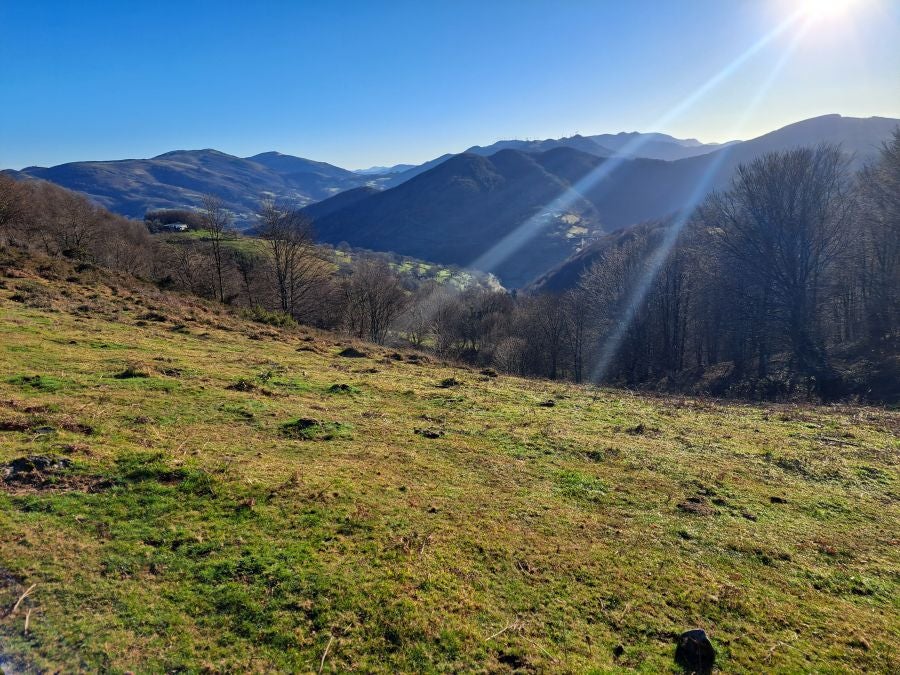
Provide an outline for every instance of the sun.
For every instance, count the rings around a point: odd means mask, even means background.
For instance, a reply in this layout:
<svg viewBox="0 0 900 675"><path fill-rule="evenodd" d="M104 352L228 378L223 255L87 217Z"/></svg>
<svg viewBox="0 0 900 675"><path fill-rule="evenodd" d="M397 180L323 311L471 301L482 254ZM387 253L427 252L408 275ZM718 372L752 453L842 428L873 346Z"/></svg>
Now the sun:
<svg viewBox="0 0 900 675"><path fill-rule="evenodd" d="M854 11L861 2L861 0L801 0L801 10L809 19L830 20L834 20L846 17Z"/></svg>

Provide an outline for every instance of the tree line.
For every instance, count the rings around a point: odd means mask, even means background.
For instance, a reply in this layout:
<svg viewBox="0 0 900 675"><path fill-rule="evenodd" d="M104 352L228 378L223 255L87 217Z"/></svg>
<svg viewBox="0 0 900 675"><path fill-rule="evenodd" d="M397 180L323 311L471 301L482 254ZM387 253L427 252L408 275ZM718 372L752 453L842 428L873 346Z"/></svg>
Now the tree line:
<svg viewBox="0 0 900 675"><path fill-rule="evenodd" d="M575 285L564 293L515 293L478 286L461 291L432 280L423 283L399 276L384 262L362 257L346 270L338 270L315 242L309 218L289 204L268 198L260 204L255 238L238 237L222 201L210 195L200 210L180 214L154 212L154 223L188 219L202 237L151 236L146 224L114 216L80 196L44 182L19 182L0 176L0 226L6 241L114 268L174 288L247 309L259 320L306 323L379 343L402 342L447 358L520 375L747 398L854 397L883 400L900 398L900 130L883 147L877 160L855 174L839 148L827 145L768 154L738 168L729 188L711 195L694 211L630 228L603 245Z"/></svg>

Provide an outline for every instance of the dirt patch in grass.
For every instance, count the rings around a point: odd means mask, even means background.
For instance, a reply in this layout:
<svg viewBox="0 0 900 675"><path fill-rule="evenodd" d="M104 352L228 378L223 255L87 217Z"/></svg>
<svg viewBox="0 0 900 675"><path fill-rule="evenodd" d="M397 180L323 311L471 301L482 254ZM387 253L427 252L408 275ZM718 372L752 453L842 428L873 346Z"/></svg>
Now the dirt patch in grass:
<svg viewBox="0 0 900 675"><path fill-rule="evenodd" d="M0 485L5 491L17 494L48 491L70 491L93 492L109 487L110 483L100 477L74 472L72 468L72 460L45 455L32 455L18 458L0 466Z"/></svg>
<svg viewBox="0 0 900 675"><path fill-rule="evenodd" d="M168 317L160 313L153 311L149 311L139 316L138 319L143 321L164 322L168 321Z"/></svg>
<svg viewBox="0 0 900 675"><path fill-rule="evenodd" d="M20 420L0 420L0 432L23 432L31 430L31 422Z"/></svg>
<svg viewBox="0 0 900 675"><path fill-rule="evenodd" d="M245 392L251 392L256 390L259 388L253 382L245 378L241 378L234 383L227 386L226 389L234 391Z"/></svg>
<svg viewBox="0 0 900 675"><path fill-rule="evenodd" d="M282 424L280 428L282 434L288 437L303 440L331 440L335 438L348 435L350 430L349 426L339 422L320 421L312 418L299 418L293 421Z"/></svg>
<svg viewBox="0 0 900 675"><path fill-rule="evenodd" d="M678 509L683 512L694 515L705 516L716 515L716 509L708 503L704 496L689 497L685 500L677 505Z"/></svg>
<svg viewBox="0 0 900 675"><path fill-rule="evenodd" d="M368 357L366 353L357 349L353 347L348 347L339 352L338 351L338 356L349 358L363 358Z"/></svg>
<svg viewBox="0 0 900 675"><path fill-rule="evenodd" d="M95 431L92 426L68 419L64 419L56 423L56 427L52 422L42 418L35 418L33 419L10 419L0 420L0 432L32 432L40 434L53 433L57 428L67 431L84 435L92 435Z"/></svg>

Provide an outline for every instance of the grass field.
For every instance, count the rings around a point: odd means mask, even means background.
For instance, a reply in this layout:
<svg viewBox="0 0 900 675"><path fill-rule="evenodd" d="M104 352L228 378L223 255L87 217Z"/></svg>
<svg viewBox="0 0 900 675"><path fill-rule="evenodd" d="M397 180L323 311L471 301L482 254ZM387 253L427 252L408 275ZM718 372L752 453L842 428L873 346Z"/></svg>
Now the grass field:
<svg viewBox="0 0 900 675"><path fill-rule="evenodd" d="M172 298L134 283L50 266L39 275L11 258L0 290L0 462L47 454L72 462L30 482L0 481L0 660L16 671L441 671L666 672L674 670L674 636L691 627L709 632L723 672L900 672L900 542L897 412L854 406L745 405L676 397L652 397L481 373L360 343L365 358L339 356L350 341L310 331L285 332L250 323L192 298Z"/></svg>

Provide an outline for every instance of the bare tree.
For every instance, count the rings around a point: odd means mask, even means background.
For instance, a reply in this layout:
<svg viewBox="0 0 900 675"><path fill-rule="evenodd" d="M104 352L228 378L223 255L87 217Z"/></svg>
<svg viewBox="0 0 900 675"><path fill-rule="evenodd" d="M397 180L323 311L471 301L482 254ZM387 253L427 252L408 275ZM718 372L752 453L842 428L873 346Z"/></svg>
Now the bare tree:
<svg viewBox="0 0 900 675"><path fill-rule="evenodd" d="M201 218L203 227L207 232L212 251L214 270L216 277L216 291L220 302L225 302L225 293L223 268L225 263L223 251L223 242L233 236L231 216L226 209L221 197L209 194L203 196Z"/></svg>
<svg viewBox="0 0 900 675"><path fill-rule="evenodd" d="M569 346L572 356L572 375L574 380L579 383L583 381L584 371L585 354L590 333L590 319L588 298L583 288L577 287L568 291L563 298L562 306L564 311L566 324L566 334L569 341Z"/></svg>
<svg viewBox="0 0 900 675"><path fill-rule="evenodd" d="M100 227L103 216L102 210L80 195L43 182L36 189L37 197L42 203L37 221L45 249L49 254L59 254L78 259L85 259L91 256L93 245L100 233Z"/></svg>
<svg viewBox="0 0 900 675"><path fill-rule="evenodd" d="M843 251L851 218L853 202L848 188L846 160L837 146L823 146L769 154L739 168L729 192L714 195L704 211L707 222L717 228L722 251L736 269L740 269L757 290L757 297L766 297L773 314L785 328L800 372L819 377L826 375L828 368L817 325L823 300L822 294L828 273Z"/></svg>
<svg viewBox="0 0 900 675"><path fill-rule="evenodd" d="M862 171L859 178L862 206L860 217L860 227L857 233L860 255L857 262L862 272L861 287L860 291L864 301L865 320L868 325L870 339L878 341L898 330L900 322L900 235L900 129L896 129L890 140L884 144L879 159Z"/></svg>
<svg viewBox="0 0 900 675"><path fill-rule="evenodd" d="M398 280L385 263L365 261L357 265L345 286L347 321L349 330L358 336L380 344L384 343L390 329L395 321L403 312L407 303L407 294Z"/></svg>
<svg viewBox="0 0 900 675"><path fill-rule="evenodd" d="M299 319L311 309L309 304L314 298L328 272L326 265L317 252L313 239L310 221L302 212L273 199L265 199L262 204L258 215L260 223L259 235L266 242L267 252L273 274L280 310Z"/></svg>
<svg viewBox="0 0 900 675"><path fill-rule="evenodd" d="M549 294L538 297L533 303L531 314L531 319L534 325L544 353L547 358L548 364L547 376L551 379L556 379L559 375L561 357L566 341L568 324L566 310L561 298Z"/></svg>
<svg viewBox="0 0 900 675"><path fill-rule="evenodd" d="M257 304L257 298L254 292L259 272L263 262L261 256L254 252L241 250L235 250L231 252L231 261L240 278L241 284L243 291L246 296L247 304L252 307Z"/></svg>
<svg viewBox="0 0 900 675"><path fill-rule="evenodd" d="M0 174L0 233L19 222L25 214L26 208L26 200L25 189L21 183L4 174Z"/></svg>

